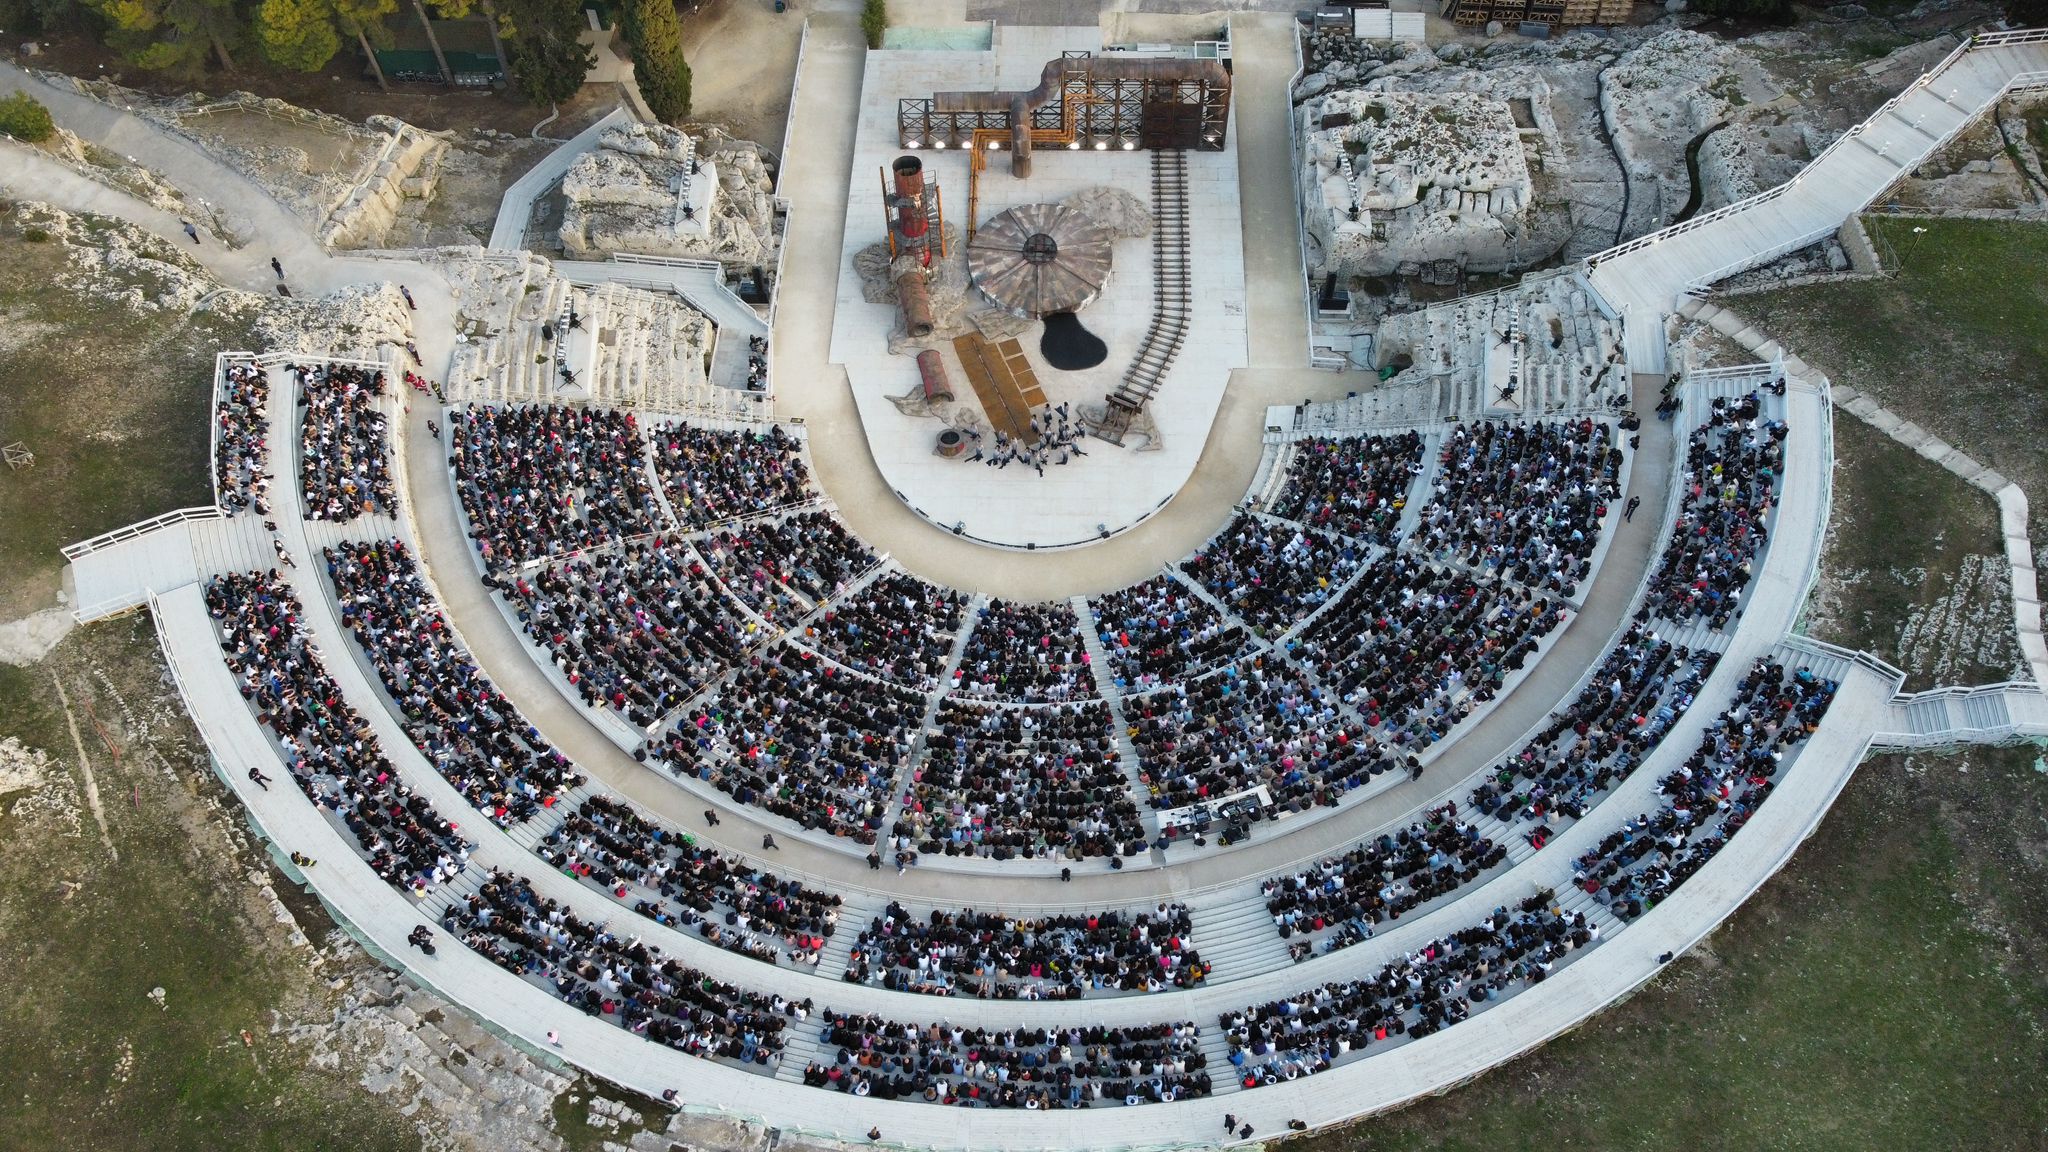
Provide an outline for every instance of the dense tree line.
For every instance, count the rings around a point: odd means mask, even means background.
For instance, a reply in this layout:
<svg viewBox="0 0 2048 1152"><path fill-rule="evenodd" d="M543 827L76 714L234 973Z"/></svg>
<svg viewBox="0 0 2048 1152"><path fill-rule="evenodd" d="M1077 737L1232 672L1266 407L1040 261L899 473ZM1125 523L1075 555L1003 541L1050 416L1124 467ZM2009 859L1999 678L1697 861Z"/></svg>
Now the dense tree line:
<svg viewBox="0 0 2048 1152"><path fill-rule="evenodd" d="M374 50L393 46L392 22L401 17L401 1L421 28L444 81L455 79L431 21L478 18L489 32L499 68L525 97L539 104L558 102L576 92L595 57L578 39L585 26L581 0L0 0L0 27L15 33L79 32L96 38L133 66L196 80L208 72L267 68L306 72L323 71L345 47L360 50L381 85L386 81L375 61ZM655 0L655 6L667 8L676 64L681 63L680 30L668 0ZM687 108L687 73L684 69L683 100Z"/></svg>

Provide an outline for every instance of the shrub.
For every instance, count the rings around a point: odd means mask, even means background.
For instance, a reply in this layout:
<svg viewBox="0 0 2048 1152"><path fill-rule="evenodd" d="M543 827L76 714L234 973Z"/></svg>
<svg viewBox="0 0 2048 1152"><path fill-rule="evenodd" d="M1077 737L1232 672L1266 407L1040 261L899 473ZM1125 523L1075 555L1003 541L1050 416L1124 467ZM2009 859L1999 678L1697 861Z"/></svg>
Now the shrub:
<svg viewBox="0 0 2048 1152"><path fill-rule="evenodd" d="M24 91L0 99L0 132L27 143L40 143L54 134L55 126L47 109Z"/></svg>
<svg viewBox="0 0 2048 1152"><path fill-rule="evenodd" d="M888 24L887 0L864 0L861 22L862 29L868 45L872 50L882 47L884 35Z"/></svg>

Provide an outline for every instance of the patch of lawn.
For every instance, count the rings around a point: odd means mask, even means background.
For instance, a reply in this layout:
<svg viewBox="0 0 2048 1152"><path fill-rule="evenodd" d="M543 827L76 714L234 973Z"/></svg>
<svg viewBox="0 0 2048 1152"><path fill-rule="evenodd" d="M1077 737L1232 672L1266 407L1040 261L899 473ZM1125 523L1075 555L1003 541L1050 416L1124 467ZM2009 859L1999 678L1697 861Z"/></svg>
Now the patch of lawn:
<svg viewBox="0 0 2048 1152"><path fill-rule="evenodd" d="M35 456L34 468L0 474L0 621L52 605L63 565L60 547L153 514L209 502L209 411L213 357L218 350L248 346L248 323L204 312L188 317L140 314L114 302L64 288L56 281L67 251L55 238L35 242L11 226L0 229L0 443L22 442Z"/></svg>
<svg viewBox="0 0 2048 1152"><path fill-rule="evenodd" d="M1953 759L1880 758L1864 765L1819 830L1790 863L1706 943L1629 1001L1535 1054L1445 1097L1288 1145L1302 1152L1405 1150L1708 1149L1917 1150L2039 1148L2048 1129L2048 1099L2037 1089L2048 1016L2048 981L2040 964L2048 936L2048 859L2041 850L2048 821L2048 780L2032 771L2033 750L1983 750Z"/></svg>
<svg viewBox="0 0 2048 1152"><path fill-rule="evenodd" d="M46 786L10 797L0 818L0 852L19 864L0 879L0 1054L0 1147L26 1149L417 1149L421 1144L410 1123L339 1075L307 1070L303 1055L269 1032L277 1013L289 1022L327 1015L325 984L303 950L290 946L246 876L263 865L216 802L225 795L197 757L197 738L163 693L155 643L145 616L81 629L33 669L0 667L0 734L20 737L52 757ZM61 678L79 724L118 859L109 854L83 798L82 776L52 674ZM105 723L119 759L101 741L92 717ZM75 826L40 805L69 807ZM164 989L161 1008L149 994Z"/></svg>
<svg viewBox="0 0 2048 1152"><path fill-rule="evenodd" d="M2032 498L2035 538L2041 539L2048 492L2048 330L2048 225L2020 222L1869 217L1865 226L1897 256L1899 274L1882 280L1803 287L1730 300L1731 308L1843 385L1853 386L1904 417L1937 434L2023 486Z"/></svg>
<svg viewBox="0 0 2048 1152"><path fill-rule="evenodd" d="M1990 496L1845 413L1834 423L1837 461L1832 520L1822 563L1822 579L1810 627L1817 638L1877 654L1907 670L1910 690L1956 683L1990 683L2009 678L2020 665L1996 506Z"/></svg>

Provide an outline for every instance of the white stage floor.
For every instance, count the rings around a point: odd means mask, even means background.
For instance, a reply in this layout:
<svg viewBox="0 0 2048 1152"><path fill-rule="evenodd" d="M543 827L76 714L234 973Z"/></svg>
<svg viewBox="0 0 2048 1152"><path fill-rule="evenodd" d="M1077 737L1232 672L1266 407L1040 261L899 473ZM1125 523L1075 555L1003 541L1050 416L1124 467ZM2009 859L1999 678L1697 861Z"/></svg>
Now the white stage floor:
<svg viewBox="0 0 2048 1152"><path fill-rule="evenodd" d="M913 392L919 381L914 359L888 352L888 335L900 324L895 306L866 303L852 262L857 252L884 239L879 172L897 156L897 100L957 89L1028 89L1037 83L1046 62L1068 49L1099 50L1097 28L997 28L994 52L872 50L868 52L845 224L830 357L845 368L870 448L888 486L925 520L980 542L1011 548L1054 548L1093 543L1134 526L1164 506L1192 475L1232 371L1247 364L1244 270L1234 122L1223 152L1188 152L1194 290L1192 331L1149 408L1162 436L1159 450L1138 450L1092 439L1081 442L1086 455L1038 474L1020 465L997 468L934 455L937 419L905 416L888 399ZM1118 240L1109 285L1078 317L1110 350L1101 366L1078 372L1055 371L1037 353L1042 326L1035 323L1020 338L1051 406L1066 402L1077 423L1080 404L1097 404L1119 383L1154 313L1151 240ZM1039 149L1028 181L1011 177L1007 152L994 157L980 178L981 220L1020 204L1057 202L1091 187L1111 185L1150 201L1151 159L1145 151ZM916 153L941 187L948 218L964 237L968 176L965 152L924 149ZM979 408L948 341L941 348L960 404Z"/></svg>

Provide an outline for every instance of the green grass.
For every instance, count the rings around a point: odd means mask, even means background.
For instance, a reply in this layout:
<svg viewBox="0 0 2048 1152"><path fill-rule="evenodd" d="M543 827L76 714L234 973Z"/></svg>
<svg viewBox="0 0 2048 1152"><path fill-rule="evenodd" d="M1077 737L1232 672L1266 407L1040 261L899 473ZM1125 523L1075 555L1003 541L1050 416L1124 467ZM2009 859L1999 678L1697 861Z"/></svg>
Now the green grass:
<svg viewBox="0 0 2048 1152"><path fill-rule="evenodd" d="M1991 221L1867 218L1866 226L1897 255L1900 267L1894 278L1786 290L1731 300L1729 306L1842 385L1851 385L2022 484L2034 501L2034 536L2042 539L2044 501L2048 501L2048 421L2048 224Z"/></svg>
<svg viewBox="0 0 2048 1152"><path fill-rule="evenodd" d="M1988 683L2008 678L2014 668L1981 660L1985 653L2017 654L2007 582L1984 582L1983 571L2003 572L2003 542L1993 498L1846 413L1835 424L1837 461L1832 524L1822 564L1822 593L1812 624L1815 637L1879 655L1908 671L1908 687L1915 690L1943 683ZM1956 627L1937 627L1939 653L1917 634L1910 646L1901 642L1909 625L1925 630L1936 621L1970 621ZM1966 642L1965 634L1996 629L1996 642Z"/></svg>
<svg viewBox="0 0 2048 1152"><path fill-rule="evenodd" d="M51 675L60 675L79 721L119 859L110 858L87 811L75 837L49 818L19 816L20 793L0 816L0 851L17 864L0 877L0 972L0 1097L16 1103L0 1111L0 1147L27 1149L417 1149L411 1125L342 1076L306 1071L302 1054L269 1033L275 1010L290 1021L327 1016L325 984L303 951L286 946L243 875L258 864L215 802L226 793L195 765L196 736L172 714L149 724L150 701L162 691L153 635L141 616L77 632L34 669L0 667L0 735L14 735L51 753L56 778L76 780L77 759ZM101 744L90 721L94 713L114 729L119 761ZM123 701L150 727L147 737L125 732ZM155 986L167 990L161 1010L148 996Z"/></svg>
<svg viewBox="0 0 2048 1152"><path fill-rule="evenodd" d="M1867 763L1798 857L1712 937L1634 998L1545 1049L1448 1096L1289 1145L1300 1152L1443 1150L1811 1149L1843 1152L2039 1148L2048 1125L2048 1098L2038 1090L2048 993L2039 962L2048 938L2048 855L2041 852L2048 811L2048 781L2031 770L2032 750L1979 750L1964 760L1925 760L1911 769L1897 756Z"/></svg>
<svg viewBox="0 0 2048 1152"><path fill-rule="evenodd" d="M0 212L0 443L22 442L35 456L34 468L0 474L0 621L52 605L62 565L61 546L153 514L210 501L208 422L213 355L218 349L248 346L248 324L214 314L141 316L105 298L67 290L56 281L66 262L66 248L53 240L35 241L24 236L12 213Z"/></svg>

